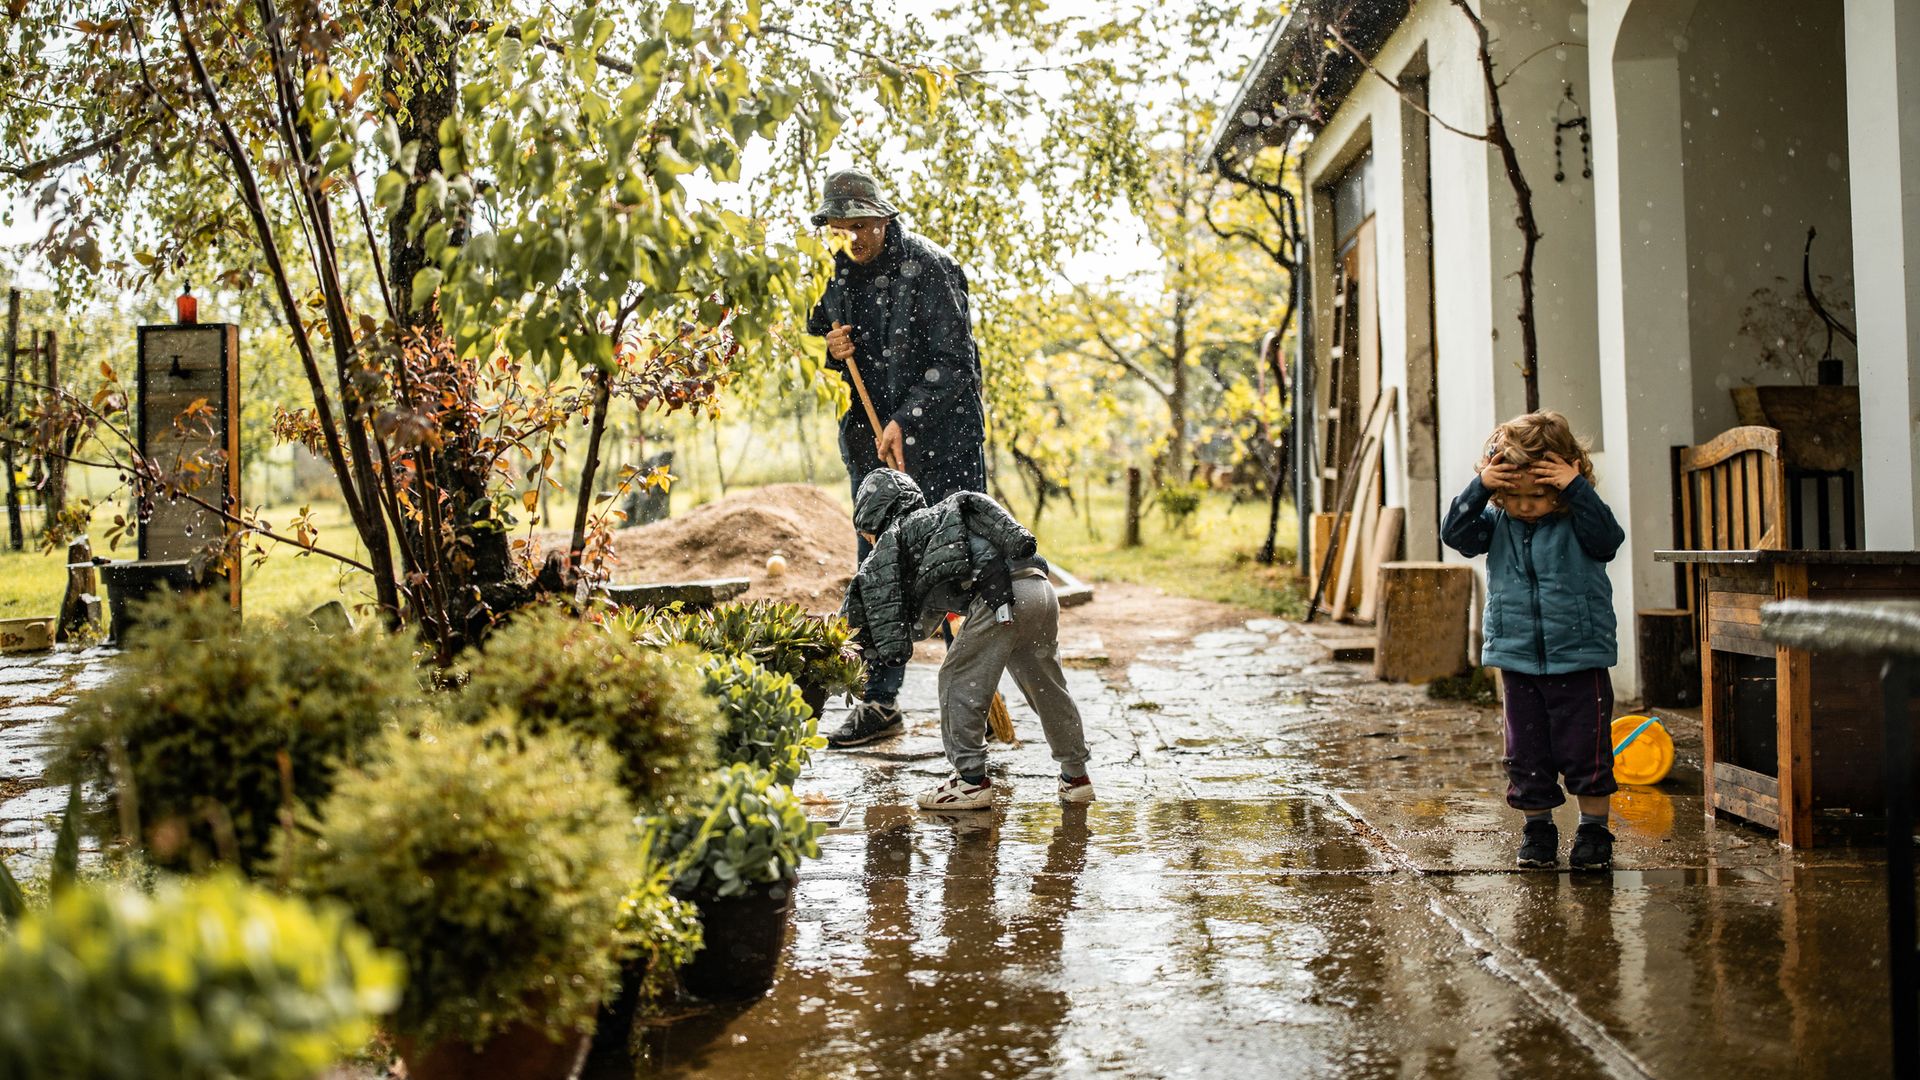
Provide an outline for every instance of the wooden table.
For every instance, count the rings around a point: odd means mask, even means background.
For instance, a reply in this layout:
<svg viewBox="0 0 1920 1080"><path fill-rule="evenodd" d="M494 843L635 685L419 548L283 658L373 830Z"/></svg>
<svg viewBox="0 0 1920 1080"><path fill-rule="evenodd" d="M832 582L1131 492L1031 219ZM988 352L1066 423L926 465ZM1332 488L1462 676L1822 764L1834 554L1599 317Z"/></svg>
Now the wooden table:
<svg viewBox="0 0 1920 1080"><path fill-rule="evenodd" d="M1882 767L1878 661L1859 654L1770 641L1761 632L1761 606L1777 600L1920 600L1920 552L1797 550L1657 551L1657 561L1692 564L1701 569L1694 609L1700 613L1705 800L1711 812L1730 814L1777 831L1782 845L1808 848L1816 843L1816 818L1823 828L1879 818L1886 797Z"/></svg>

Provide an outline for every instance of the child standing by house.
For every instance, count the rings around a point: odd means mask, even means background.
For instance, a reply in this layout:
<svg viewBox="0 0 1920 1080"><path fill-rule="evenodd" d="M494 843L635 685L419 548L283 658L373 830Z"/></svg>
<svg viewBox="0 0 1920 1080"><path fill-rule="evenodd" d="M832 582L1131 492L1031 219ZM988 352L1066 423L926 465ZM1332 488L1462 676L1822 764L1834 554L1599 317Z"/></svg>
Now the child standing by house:
<svg viewBox="0 0 1920 1080"><path fill-rule="evenodd" d="M1610 739L1613 699L1609 670L1617 661L1616 626L1607 568L1625 535L1594 487L1590 457L1562 414L1542 410L1513 419L1495 430L1476 475L1452 504L1441 533L1445 544L1466 556L1488 555L1482 662L1501 671L1505 714L1505 766L1509 780L1507 802L1525 815L1519 867L1552 867L1558 863L1558 833L1550 812L1565 801L1559 780L1578 801L1581 813L1568 861L1577 870L1605 869L1611 865L1612 833L1607 829L1609 797L1615 790Z"/></svg>
<svg viewBox="0 0 1920 1080"><path fill-rule="evenodd" d="M1093 801L1081 716L1068 691L1057 648L1059 604L1033 536L990 497L961 490L929 508L915 482L904 473L884 468L870 472L859 485L854 508L854 526L873 546L850 586L841 610L871 663L905 662L914 641L935 631L950 612L965 614L965 624L949 646L938 677L943 745L955 774L917 797L918 806L932 810L990 809L996 791L986 772L987 713L1003 672L1009 672L1038 716L1059 771L1058 795L1068 803Z"/></svg>

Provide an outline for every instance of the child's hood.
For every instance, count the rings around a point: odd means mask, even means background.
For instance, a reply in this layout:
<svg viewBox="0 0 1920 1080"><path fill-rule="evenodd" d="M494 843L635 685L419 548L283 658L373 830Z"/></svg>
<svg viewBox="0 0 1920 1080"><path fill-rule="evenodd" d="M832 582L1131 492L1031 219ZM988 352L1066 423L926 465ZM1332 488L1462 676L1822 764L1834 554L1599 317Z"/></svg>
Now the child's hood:
<svg viewBox="0 0 1920 1080"><path fill-rule="evenodd" d="M853 519L856 530L877 535L883 533L897 520L927 505L923 492L909 476L893 469L880 469L867 474L856 493Z"/></svg>

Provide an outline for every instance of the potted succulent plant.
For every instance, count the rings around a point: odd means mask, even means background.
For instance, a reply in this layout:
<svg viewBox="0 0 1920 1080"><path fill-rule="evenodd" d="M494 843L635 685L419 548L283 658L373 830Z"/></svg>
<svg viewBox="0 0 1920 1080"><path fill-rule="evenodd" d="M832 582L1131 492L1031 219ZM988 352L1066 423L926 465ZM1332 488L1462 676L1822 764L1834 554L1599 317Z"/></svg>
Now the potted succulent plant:
<svg viewBox="0 0 1920 1080"><path fill-rule="evenodd" d="M374 764L342 774L332 795L288 842L293 881L305 894L343 899L380 944L403 955L411 977L390 1025L413 1080L460 1076L569 1077L577 1072L596 1011L617 987L621 904L637 874L629 809L611 752L593 740L524 733L504 715L478 726L444 725L411 737L396 732L381 740Z"/></svg>
<svg viewBox="0 0 1920 1080"><path fill-rule="evenodd" d="M747 764L769 769L777 783L792 785L815 751L824 747L826 741L817 734L818 719L791 677L767 669L746 655L712 657L702 665L706 691L717 703L727 725L720 738L719 752L723 764Z"/></svg>
<svg viewBox="0 0 1920 1080"><path fill-rule="evenodd" d="M372 1034L375 1018L398 1002L403 974L396 958L379 950L338 904L314 904L257 890L230 873L162 883L153 895L122 884L84 884L65 889L46 909L26 913L0 947L0 980L9 989L0 998L0 1075L12 1077L162 1076L196 1080L224 1077L309 1080L363 1045Z"/></svg>
<svg viewBox="0 0 1920 1080"><path fill-rule="evenodd" d="M776 782L769 771L738 763L715 773L700 793L672 811L666 826L668 850L678 857L673 891L699 908L705 945L681 971L681 981L688 990L710 1000L741 1000L761 995L772 985L782 948L801 859L819 855L817 840L825 826L810 822L789 788Z"/></svg>
<svg viewBox="0 0 1920 1080"><path fill-rule="evenodd" d="M730 603L692 612L656 612L646 616L640 631L645 638L661 643L688 642L715 654L749 656L764 667L793 678L816 717L831 694L856 691L865 680L865 668L846 623L837 616L812 616L795 603L763 601Z"/></svg>
<svg viewBox="0 0 1920 1080"><path fill-rule="evenodd" d="M688 646L658 647L638 641L624 628L598 626L554 609L524 612L491 636L473 664L465 688L452 697L448 708L457 719L478 724L503 707L516 713L523 729L535 734L560 731L601 740L616 753L621 781L636 808L650 809L667 796L688 791L717 764L716 750L724 722L700 672L698 654Z"/></svg>
<svg viewBox="0 0 1920 1080"><path fill-rule="evenodd" d="M329 793L338 766L364 761L368 743L387 728L416 728L432 710L415 666L412 639L375 628L323 637L303 620L242 627L220 597L182 598L177 608L148 612L148 629L119 661L117 677L77 696L51 774L119 792L148 858L160 866L185 869L223 861L249 873L259 871L286 811L314 806ZM122 817L108 814L93 822L104 833L118 833Z"/></svg>

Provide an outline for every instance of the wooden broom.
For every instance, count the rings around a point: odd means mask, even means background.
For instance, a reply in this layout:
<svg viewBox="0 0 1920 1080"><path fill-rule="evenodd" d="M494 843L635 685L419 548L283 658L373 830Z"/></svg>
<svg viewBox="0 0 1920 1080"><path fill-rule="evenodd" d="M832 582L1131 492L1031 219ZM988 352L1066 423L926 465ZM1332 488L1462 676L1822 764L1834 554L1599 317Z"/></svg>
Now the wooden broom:
<svg viewBox="0 0 1920 1080"><path fill-rule="evenodd" d="M864 384L863 378L853 357L849 356L846 361L855 389L867 416L875 438L877 454L885 465L906 473L904 460L888 461L880 441L881 425ZM1007 707L1001 694L996 689L989 704L988 715L989 727L994 738L1001 742L1017 745L1017 736ZM950 616L947 627L950 636L953 621ZM840 325L837 321L833 328L838 329Z"/></svg>

